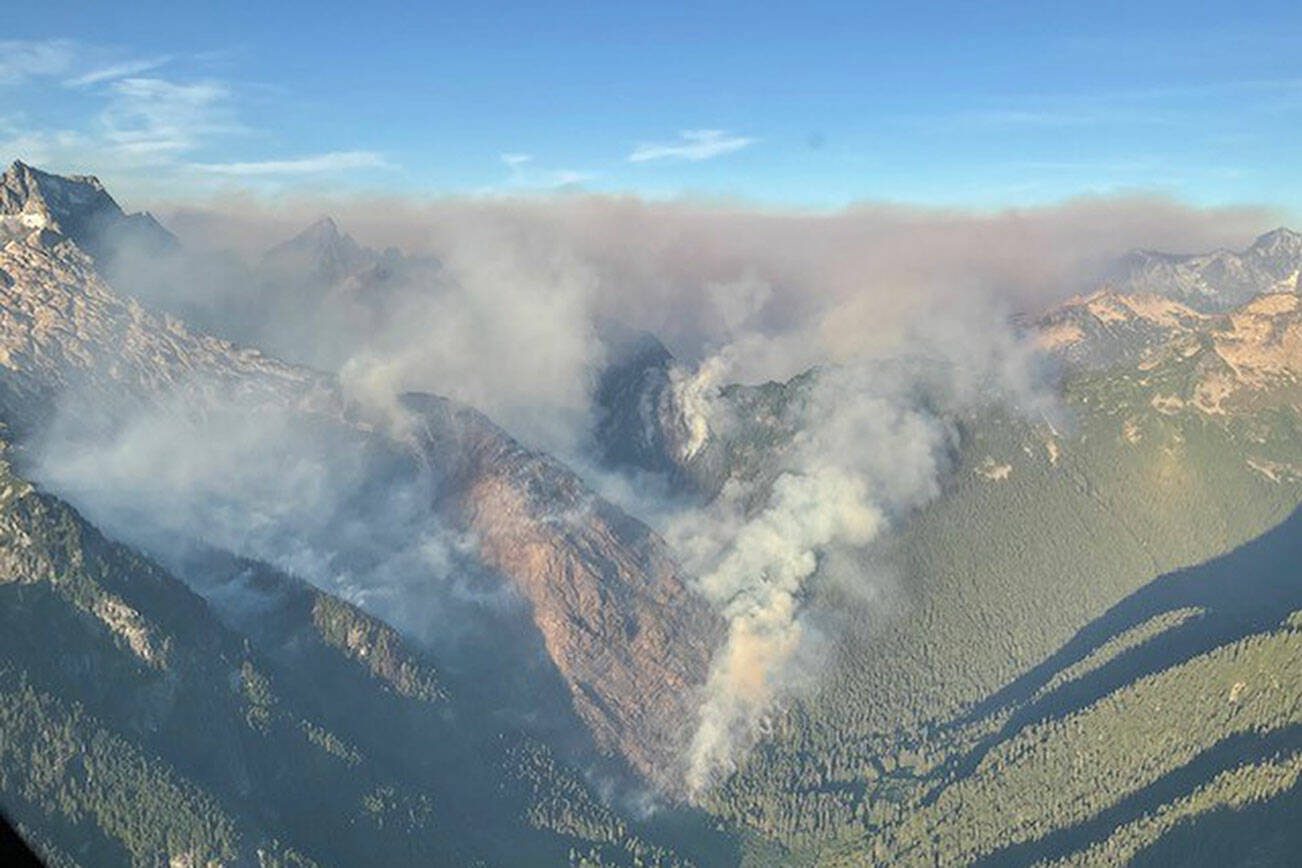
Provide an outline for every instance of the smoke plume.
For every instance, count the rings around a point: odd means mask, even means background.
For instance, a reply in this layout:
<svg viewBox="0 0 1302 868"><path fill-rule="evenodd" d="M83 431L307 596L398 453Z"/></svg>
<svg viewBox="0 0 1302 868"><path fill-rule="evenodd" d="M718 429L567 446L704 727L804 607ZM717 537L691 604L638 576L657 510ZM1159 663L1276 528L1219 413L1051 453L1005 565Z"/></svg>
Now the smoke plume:
<svg viewBox="0 0 1302 868"><path fill-rule="evenodd" d="M714 658L684 759L687 787L698 794L734 768L766 717L809 676L798 663L814 632L808 604L826 564L863 550L940 491L954 446L953 414L989 398L1039 413L1053 403L1037 359L1008 322L1099 283L1119 255L1134 247L1192 250L1245 243L1273 215L1254 209L1197 209L1155 198L1084 199L1048 207L989 213L868 205L833 214L777 213L720 203L650 202L630 198L563 197L513 200L315 200L275 204L249 198L152 205L186 245L185 257L161 263L123 252L110 268L115 287L213 331L337 374L349 396L373 408L395 408L403 391L429 391L473 404L531 445L554 452L661 531L726 623L726 638ZM472 543L431 531L430 482L396 456L333 432L304 430L296 418L250 417L234 402L201 415L163 411L136 419L93 449L69 430L56 430L43 451L42 479L128 538L186 536L273 563L343 593L411 630L436 630L447 595L479 593L445 581ZM607 319L657 335L678 358L670 375L688 459L730 426L717 396L726 384L784 380L818 366L816 382L799 410L798 434L765 479L750 487L732 482L708 505L665 502L614 480L592 460L593 385L608 359L596 324ZM357 273L286 288L258 270L268 240L288 237L321 213L331 213L364 244L406 251L374 257ZM872 585L872 574L838 579Z"/></svg>

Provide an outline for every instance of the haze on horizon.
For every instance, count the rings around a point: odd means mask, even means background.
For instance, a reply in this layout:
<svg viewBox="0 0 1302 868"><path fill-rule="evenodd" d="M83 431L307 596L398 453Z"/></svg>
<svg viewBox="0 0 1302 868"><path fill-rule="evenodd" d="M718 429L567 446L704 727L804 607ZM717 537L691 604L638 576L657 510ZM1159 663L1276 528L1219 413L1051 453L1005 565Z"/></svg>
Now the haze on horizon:
<svg viewBox="0 0 1302 868"><path fill-rule="evenodd" d="M794 12L762 14L731 4L704 4L685 14L661 7L591 9L575 4L534 9L501 6L413 11L386 4L141 5L128 19L109 9L55 1L9 23L0 46L0 154L59 172L95 172L133 208L231 195L503 196L577 191L752 203L769 208L828 209L866 201L989 210L1143 191L1202 207L1246 203L1273 208L1294 223L1302 182L1292 131L1302 119L1302 80L1295 58L1302 16L1294 4L1094 4L1076 11L1025 4L921 10L900 3L820 4Z"/></svg>

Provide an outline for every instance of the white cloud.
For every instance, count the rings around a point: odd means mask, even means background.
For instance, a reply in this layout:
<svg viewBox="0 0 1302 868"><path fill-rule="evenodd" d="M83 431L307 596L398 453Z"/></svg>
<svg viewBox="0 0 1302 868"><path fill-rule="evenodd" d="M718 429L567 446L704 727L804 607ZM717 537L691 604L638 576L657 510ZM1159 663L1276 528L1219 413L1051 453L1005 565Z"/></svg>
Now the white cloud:
<svg viewBox="0 0 1302 868"><path fill-rule="evenodd" d="M31 78L62 74L74 64L75 56L74 43L68 40L55 39L34 41L24 40L0 40L0 85L21 83Z"/></svg>
<svg viewBox="0 0 1302 868"><path fill-rule="evenodd" d="M31 164L46 167L74 167L91 168L82 164L82 156L93 150L95 143L83 134L73 130L19 130L0 120L0 154L5 155L4 160L19 158Z"/></svg>
<svg viewBox="0 0 1302 868"><path fill-rule="evenodd" d="M560 169L548 173L549 186L558 187L569 186L582 183L596 177L593 173L575 170Z"/></svg>
<svg viewBox="0 0 1302 868"><path fill-rule="evenodd" d="M132 76L136 76L155 69L171 61L170 55L160 57L125 61L97 68L71 78L64 82L68 87L81 87Z"/></svg>
<svg viewBox="0 0 1302 868"><path fill-rule="evenodd" d="M227 137L248 135L251 131L240 119L238 95L227 82L210 78L189 79L148 74L166 65L204 65L202 56L132 56L118 49L66 39L47 40L0 40L0 86L24 84L29 110L0 117L0 151L56 171L94 171L111 173L119 183L128 175L176 183L180 173L244 177L300 175L389 166L380 155L369 151L345 150L251 162L200 162L207 150ZM94 102L82 118L50 124L46 113L62 105L68 90L76 90Z"/></svg>
<svg viewBox="0 0 1302 868"><path fill-rule="evenodd" d="M681 131L677 143L640 143L626 159L630 162L644 162L667 159L700 161L738 151L756 142L755 138L731 135L722 130L706 129Z"/></svg>
<svg viewBox="0 0 1302 868"><path fill-rule="evenodd" d="M207 80L184 82L140 75L172 61L172 57L124 58L123 52L66 39L38 41L0 41L0 84L23 84L32 116L25 117L20 129L9 126L6 148L29 160L45 163L56 169L93 162L121 169L148 167L153 169L176 164L177 156L199 149L214 136L245 131L235 118L231 90L222 82ZM65 104L61 89L83 90L101 103L77 123L55 126L42 124L42 115Z"/></svg>
<svg viewBox="0 0 1302 868"><path fill-rule="evenodd" d="M246 177L253 176L314 174L365 168L392 168L392 164L385 160L380 154L370 151L338 151L287 159L249 162L214 163L203 163L193 164L192 168L211 174Z"/></svg>
<svg viewBox="0 0 1302 868"><path fill-rule="evenodd" d="M476 194L489 196L523 190L553 190L578 185L597 177L593 172L570 169L551 169L538 166L533 154L521 152L504 152L499 155L501 161L509 170L509 178L501 184L488 186L478 190Z"/></svg>
<svg viewBox="0 0 1302 868"><path fill-rule="evenodd" d="M215 80L184 84L157 78L130 77L112 81L110 101L98 118L101 135L119 155L131 159L165 160L196 149L210 136L245 132L235 119L231 104L231 94L226 85Z"/></svg>

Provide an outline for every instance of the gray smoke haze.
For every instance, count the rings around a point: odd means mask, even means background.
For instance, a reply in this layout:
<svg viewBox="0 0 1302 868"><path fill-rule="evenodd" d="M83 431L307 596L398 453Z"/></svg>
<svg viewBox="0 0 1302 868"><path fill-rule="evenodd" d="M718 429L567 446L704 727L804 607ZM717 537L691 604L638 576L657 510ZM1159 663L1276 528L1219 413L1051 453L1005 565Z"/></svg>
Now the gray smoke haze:
<svg viewBox="0 0 1302 868"><path fill-rule="evenodd" d="M263 562L362 606L418 639L451 642L459 620L448 615L460 606L504 604L505 590L475 584L470 541L445 527L432 507L439 485L437 476L391 442L354 426L210 385L206 388L179 388L159 395L157 403L122 414L111 395L68 394L31 450L32 471L44 486L74 503L112 537L134 544L185 575L188 558L210 548ZM115 421L88 426L88 417Z"/></svg>
<svg viewBox="0 0 1302 868"><path fill-rule="evenodd" d="M871 204L832 214L768 213L739 206L584 196L510 200L311 200L276 204L240 198L153 208L186 244L190 258L160 264L126 254L113 272L116 287L238 340L262 344L338 375L347 396L381 413L392 412L402 391L428 391L474 404L521 439L573 463L597 487L661 531L728 627L715 657L683 762L688 790L697 795L732 770L773 710L813 676L801 662L817 644L806 601L829 564L851 564L887 530L940 492L955 440L950 415L991 397L1039 414L1054 404L1037 358L1008 322L1014 314L1035 311L1099 283L1119 255L1134 247L1192 250L1241 245L1271 223L1271 213L1249 208L1198 209L1155 198L1084 199L1049 207L980 214ZM43 477L110 526L152 521L157 535L187 535L278 565L359 601L407 629L434 630L440 594L462 593L443 579L473 543L431 531L427 480L401 480L359 444L304 432L294 419L263 418L254 423L236 406L201 417L164 411L136 419L112 440L89 449L70 434L51 438ZM705 506L662 501L594 466L591 437L593 383L607 360L596 325L610 319L658 335L678 357L672 376L691 451L729 427L717 397L727 383L786 379L818 365L823 372L802 412L799 435L761 491L731 486ZM258 256L323 213L331 213L364 244L401 247L410 256L386 261L382 278L284 292L258 280ZM874 586L874 575L840 575L838 581Z"/></svg>
<svg viewBox="0 0 1302 868"><path fill-rule="evenodd" d="M595 318L611 318L658 335L685 364L696 365L727 347L730 376L743 381L785 379L812 365L898 353L922 324L939 328L953 306L1030 311L1098 284L1119 255L1132 248L1195 250L1241 245L1272 221L1273 213L1253 208L1196 209L1158 198L1081 199L1054 206L985 213L867 205L832 214L766 212L737 206L578 196L543 199L289 201L272 206L254 198L212 201L202 208L158 205L157 210L191 248L230 249L248 260L328 212L363 243L438 259L443 269L402 274L384 288L384 306L362 334L350 333L320 311L324 298L304 299L294 314L330 332L313 339L332 348L326 356L304 347L299 354L340 370L351 363L359 378L448 395L476 404L514 432L553 450L570 451L602 349L592 333ZM185 308L188 285L201 296L189 306L211 305L223 290L204 279L169 282L163 302ZM248 285L224 290L248 293Z"/></svg>

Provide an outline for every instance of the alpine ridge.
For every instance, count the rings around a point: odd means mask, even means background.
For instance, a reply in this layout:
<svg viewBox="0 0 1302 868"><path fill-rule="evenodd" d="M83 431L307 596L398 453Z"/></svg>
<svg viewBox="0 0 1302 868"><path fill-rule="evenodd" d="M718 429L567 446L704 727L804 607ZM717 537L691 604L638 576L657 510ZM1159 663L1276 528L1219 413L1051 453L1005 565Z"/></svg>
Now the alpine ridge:
<svg viewBox="0 0 1302 868"><path fill-rule="evenodd" d="M1202 254L1173 254L1150 251L1134 251L1121 262L1116 279L1117 288L1127 293L1153 293L1165 295L1202 311L1222 311L1242 304L1261 292L1299 292L1298 276L1302 266L1302 234L1282 227L1259 236L1248 248L1241 251L1220 250Z"/></svg>

